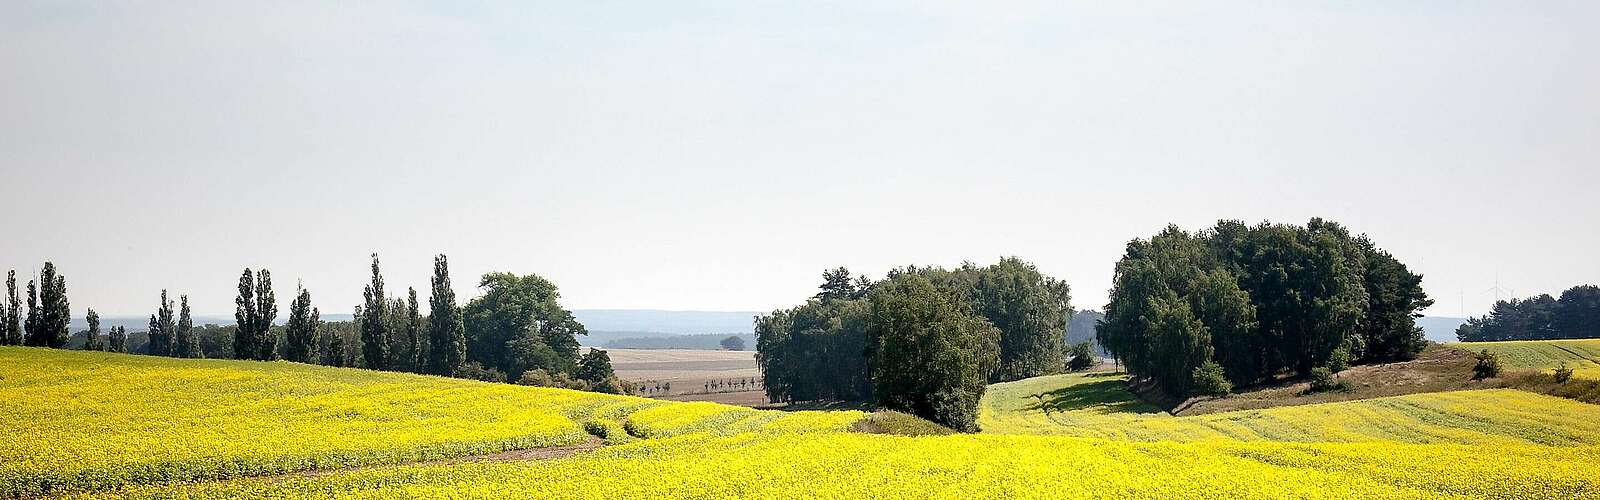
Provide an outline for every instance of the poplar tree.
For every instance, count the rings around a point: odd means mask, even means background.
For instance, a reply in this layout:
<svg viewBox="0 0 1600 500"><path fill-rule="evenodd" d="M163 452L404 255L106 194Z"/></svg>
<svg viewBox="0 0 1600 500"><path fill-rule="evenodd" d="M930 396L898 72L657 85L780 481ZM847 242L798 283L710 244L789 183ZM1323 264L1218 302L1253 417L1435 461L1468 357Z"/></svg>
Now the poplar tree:
<svg viewBox="0 0 1600 500"><path fill-rule="evenodd" d="M173 357L181 357L182 355L178 348L177 327L174 320L173 303L170 299L167 290L163 290L160 299L160 305L155 316L155 322L150 333L152 349L150 354L155 355ZM159 332L160 343L155 343Z"/></svg>
<svg viewBox="0 0 1600 500"><path fill-rule="evenodd" d="M238 284L238 294L236 298L236 328L233 346L234 359L255 359L255 355L259 350L256 345L254 330L257 319L254 276L250 269L246 268L239 279Z"/></svg>
<svg viewBox="0 0 1600 500"><path fill-rule="evenodd" d="M278 314L278 310L272 285L270 270L262 269L257 272L255 296L256 303L255 310L254 345L257 350L253 359L268 361L278 359L277 346L277 338L271 332L271 327Z"/></svg>
<svg viewBox="0 0 1600 500"><path fill-rule="evenodd" d="M85 350L96 351L104 350L104 346L100 341L100 322L98 314L91 308L86 311L86 321L88 328L86 335Z"/></svg>
<svg viewBox="0 0 1600 500"><path fill-rule="evenodd" d="M54 348L63 348L70 336L70 308L66 294L65 277L58 274L53 263L46 262L40 276L40 297L42 336L42 345Z"/></svg>
<svg viewBox="0 0 1600 500"><path fill-rule="evenodd" d="M441 254L435 257L434 272L431 280L432 292L430 299L430 312L426 371L432 374L448 376L453 374L465 363L466 351L465 333L461 309L457 305L449 274L446 256Z"/></svg>
<svg viewBox="0 0 1600 500"><path fill-rule="evenodd" d="M126 328L121 326L114 326L109 330L108 337L108 351L113 352L123 353L127 352L127 348L126 343L127 339Z"/></svg>
<svg viewBox="0 0 1600 500"><path fill-rule="evenodd" d="M408 371L423 373L426 361L426 344L423 339L423 321L420 312L418 297L415 289L408 286L408 297L406 303L405 328L408 349L406 363Z"/></svg>
<svg viewBox="0 0 1600 500"><path fill-rule="evenodd" d="M371 271L371 283L367 285L364 291L365 301L361 325L362 354L367 368L379 370L390 370L389 346L389 331L386 322L388 305L384 296L383 281L380 271L378 256L375 252L372 256Z"/></svg>
<svg viewBox="0 0 1600 500"><path fill-rule="evenodd" d="M10 270L7 274L5 303L0 311L0 345L21 345L23 340L23 333L19 316L20 302L16 285L15 270Z"/></svg>
<svg viewBox="0 0 1600 500"><path fill-rule="evenodd" d="M38 292L35 280L30 280L27 289L27 306L28 310L24 324L24 334L25 332L24 344L30 346L40 346L40 336L38 332L41 330L40 319L40 313L38 301Z"/></svg>
<svg viewBox="0 0 1600 500"><path fill-rule="evenodd" d="M180 310L176 330L175 357L190 358L199 358L203 357L197 333L194 331L191 310L186 295L180 295Z"/></svg>
<svg viewBox="0 0 1600 500"><path fill-rule="evenodd" d="M317 312L311 305L311 298L309 291L297 285L297 296L291 303L286 332L285 358L290 361L304 363L317 363L320 321Z"/></svg>

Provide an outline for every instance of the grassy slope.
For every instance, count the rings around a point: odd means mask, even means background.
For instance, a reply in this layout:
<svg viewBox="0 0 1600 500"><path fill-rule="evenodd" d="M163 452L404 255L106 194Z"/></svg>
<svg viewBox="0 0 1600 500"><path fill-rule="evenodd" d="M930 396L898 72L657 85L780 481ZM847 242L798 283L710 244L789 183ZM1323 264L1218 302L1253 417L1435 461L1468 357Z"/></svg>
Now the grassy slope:
<svg viewBox="0 0 1600 500"><path fill-rule="evenodd" d="M784 414L706 403L668 403L647 399L364 370L227 360L183 360L133 355L4 347L0 353L0 497L21 493L106 488L122 484L246 476L381 463L403 463L508 450L572 444L589 438L583 423L597 419L633 435L659 437L707 429L746 429L773 423ZM626 433L610 433L613 441L627 438Z"/></svg>
<svg viewBox="0 0 1600 500"><path fill-rule="evenodd" d="M1067 374L992 385L980 408L980 425L990 433L1066 435L1140 441L1195 441L1216 439L1285 442L1348 442L1379 441L1424 443L1582 445L1600 444L1600 406L1510 389L1500 389L1420 394L1354 401L1227 412L1175 418L1140 402L1122 388L1121 378L1099 374Z"/></svg>
<svg viewBox="0 0 1600 500"><path fill-rule="evenodd" d="M1486 349L1499 355L1503 367L1513 369L1534 369L1550 371L1564 363L1575 370L1575 376L1587 378L1600 378L1600 339L1581 339L1575 340L1513 341L1491 342L1470 342L1446 344L1450 346L1474 352Z"/></svg>

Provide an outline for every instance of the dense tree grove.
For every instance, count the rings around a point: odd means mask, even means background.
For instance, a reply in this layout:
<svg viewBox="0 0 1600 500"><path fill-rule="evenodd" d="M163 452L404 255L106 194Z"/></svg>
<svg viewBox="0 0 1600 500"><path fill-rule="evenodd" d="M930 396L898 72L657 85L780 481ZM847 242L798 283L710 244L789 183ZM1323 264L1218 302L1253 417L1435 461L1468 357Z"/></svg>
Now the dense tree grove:
<svg viewBox="0 0 1600 500"><path fill-rule="evenodd" d="M763 374L768 398L774 402L828 399L875 401L884 406L913 412L959 429L968 429L983 383L1062 372L1067 364L1065 337L1070 308L1068 287L1061 281L1042 275L1032 264L1010 256L993 265L981 267L969 263L955 269L909 267L892 271L886 281L876 283L863 277L851 278L847 268L824 271L822 290L803 305L760 316L755 321L757 360ZM888 307L915 303L927 309L891 322ZM910 384L914 369L938 375L924 385ZM960 353L968 363L956 368L945 364L949 353ZM908 341L929 345L906 351L887 351ZM943 309L957 310L978 323L964 322ZM976 385L962 376L981 373ZM909 358L886 355L915 353Z"/></svg>
<svg viewBox="0 0 1600 500"><path fill-rule="evenodd" d="M449 274L446 255L435 256L433 275L431 279L430 313L428 325L428 343L425 372L445 376L453 375L466 361L466 342L462 312L456 301Z"/></svg>
<svg viewBox="0 0 1600 500"><path fill-rule="evenodd" d="M1579 285L1564 291L1558 299L1546 294L1529 298L1497 301L1488 315L1470 318L1455 332L1460 341L1486 341L1600 338L1600 288L1593 285Z"/></svg>
<svg viewBox="0 0 1600 500"><path fill-rule="evenodd" d="M1314 218L1305 226L1263 223L1251 227L1237 221L1225 221L1193 235L1172 225L1148 240L1133 240L1115 270L1115 281L1103 320L1097 324L1096 339L1137 377L1175 395L1191 395L1199 385L1210 392L1221 386L1215 376L1220 372L1232 386L1258 383L1288 371L1303 376L1338 359L1366 362L1412 359L1425 345L1421 329L1414 324L1420 310L1432 304L1420 287L1421 278L1363 236L1353 236L1339 224Z"/></svg>

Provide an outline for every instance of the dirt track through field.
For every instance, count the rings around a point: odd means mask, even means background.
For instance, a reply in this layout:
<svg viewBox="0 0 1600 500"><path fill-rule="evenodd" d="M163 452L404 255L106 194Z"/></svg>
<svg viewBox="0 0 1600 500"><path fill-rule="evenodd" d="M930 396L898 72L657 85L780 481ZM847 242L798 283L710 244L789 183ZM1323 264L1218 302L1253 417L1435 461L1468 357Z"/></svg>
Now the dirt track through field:
<svg viewBox="0 0 1600 500"><path fill-rule="evenodd" d="M446 465L481 462L505 462L558 459L596 450L604 446L604 441L594 436L588 436L586 440L580 443L564 446L511 450L489 454L464 456L445 459L395 464L373 465L343 468L320 469L276 476L262 476L267 479L296 477L315 477L329 474L373 467L425 465Z"/></svg>

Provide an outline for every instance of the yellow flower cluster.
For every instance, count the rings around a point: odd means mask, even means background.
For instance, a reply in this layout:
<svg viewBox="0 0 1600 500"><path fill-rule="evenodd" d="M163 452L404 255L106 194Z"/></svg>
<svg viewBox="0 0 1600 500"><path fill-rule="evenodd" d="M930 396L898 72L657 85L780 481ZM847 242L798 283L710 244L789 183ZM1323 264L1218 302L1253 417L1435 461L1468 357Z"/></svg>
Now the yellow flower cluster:
<svg viewBox="0 0 1600 500"><path fill-rule="evenodd" d="M976 435L905 437L826 432L809 434L749 433L726 436L702 433L639 441L585 455L550 461L373 468L290 481L246 480L189 485L137 488L121 492L124 497L257 498L460 498L779 498L802 497L847 498L1591 498L1600 495L1600 483L1589 468L1600 458L1600 448L1517 445L1493 447L1383 443L1321 443L1305 444L1254 442L1145 443L1069 437Z"/></svg>
<svg viewBox="0 0 1600 500"><path fill-rule="evenodd" d="M1485 349L1497 354L1503 367L1511 369L1534 369L1550 371L1564 364L1573 369L1575 377L1590 378L1600 378L1600 339L1579 339L1573 340L1512 341L1490 342L1469 342L1446 344L1452 347L1460 348L1475 353Z"/></svg>

